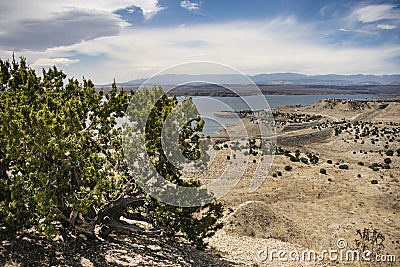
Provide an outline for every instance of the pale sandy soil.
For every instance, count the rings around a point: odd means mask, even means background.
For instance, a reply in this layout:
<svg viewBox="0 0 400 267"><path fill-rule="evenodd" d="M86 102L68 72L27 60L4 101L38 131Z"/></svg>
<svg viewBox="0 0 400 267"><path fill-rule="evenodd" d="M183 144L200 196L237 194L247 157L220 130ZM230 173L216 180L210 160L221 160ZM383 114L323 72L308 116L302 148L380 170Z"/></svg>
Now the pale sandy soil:
<svg viewBox="0 0 400 267"><path fill-rule="evenodd" d="M400 156L395 153L400 147L400 103L390 103L386 106L381 103L361 103L349 101L323 101L307 107L284 107L279 111L293 113L320 114L324 116L324 121L371 122L369 128L378 127L380 135L361 137L355 141L355 127L344 131L336 137L334 134L322 141L314 142L312 133L318 133L319 129L308 128L290 132L277 132L278 137L305 135L301 145L286 147L282 144L283 148L294 152L298 149L305 158L306 153L311 152L319 157L318 164L292 162L284 155L276 155L270 170L261 186L254 192L250 193L248 187L256 166L260 161L260 156L251 156L245 173L236 187L220 200L228 207L226 215L224 231L212 239L212 245L229 259L248 264L267 264L257 260L252 253L259 248L262 243L276 247L294 247L299 246L316 250L329 247L336 248L337 239L346 239L349 248L356 248L357 230L366 228L371 231L375 229L384 236L382 254L397 255L397 267L400 261ZM227 168L232 168L236 161L232 159L233 153L237 156L244 151L232 151L221 144L217 156L208 171L195 176L202 178L217 177ZM385 158L391 158L390 169L372 170L369 166L374 163L383 163ZM397 134L382 134L384 128L390 130L397 129ZM386 150L394 150L394 156L386 156ZM239 248L244 240L249 244L246 248ZM288 165L293 166L291 172L283 169ZM348 164L348 170L338 168L344 164ZM282 176L272 177L278 171L282 172ZM319 173L322 168L326 169L326 174ZM371 180L377 180L378 184L372 184ZM250 132L255 125L249 124ZM237 126L233 126L229 131L234 131ZM355 262L346 264L358 266ZM358 162L363 162L365 166L360 166ZM228 154L232 158L227 161ZM375 144L370 143L375 138ZM257 163L251 163L252 158ZM332 160L332 165L326 162ZM243 134L243 129L238 133Z"/></svg>

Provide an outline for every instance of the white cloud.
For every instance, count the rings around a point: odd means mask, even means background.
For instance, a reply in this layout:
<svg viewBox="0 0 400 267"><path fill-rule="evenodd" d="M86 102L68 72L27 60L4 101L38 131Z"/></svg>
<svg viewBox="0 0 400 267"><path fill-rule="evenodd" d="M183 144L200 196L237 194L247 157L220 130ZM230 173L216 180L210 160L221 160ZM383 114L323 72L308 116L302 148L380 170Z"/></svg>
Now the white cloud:
<svg viewBox="0 0 400 267"><path fill-rule="evenodd" d="M192 2L191 2L187 0L182 0L184 1L181 1L180 5L181 7L193 12L195 12L199 10L201 5L201 1L200 3Z"/></svg>
<svg viewBox="0 0 400 267"><path fill-rule="evenodd" d="M130 0L129 2L131 6L135 6L141 8L142 11L145 19L148 20L149 20L156 15L156 14L164 9L164 7L163 7L158 4L158 0ZM111 4L113 4L113 1L111 1ZM106 1L108 0L104 0Z"/></svg>
<svg viewBox="0 0 400 267"><path fill-rule="evenodd" d="M394 10L395 6L386 4L382 4L380 5L368 5L358 9L354 11L353 15L354 14L358 21L365 23L369 23L378 21L386 19L394 19L398 20L400 16L400 14L399 10Z"/></svg>
<svg viewBox="0 0 400 267"><path fill-rule="evenodd" d="M396 25L388 24L378 24L377 27L382 29L389 30L397 28L397 27Z"/></svg>
<svg viewBox="0 0 400 267"><path fill-rule="evenodd" d="M39 58L41 59L37 59L32 66L34 67L37 66L45 67L57 65L62 65L67 66L79 62L79 59L58 58L57 58Z"/></svg>
<svg viewBox="0 0 400 267"><path fill-rule="evenodd" d="M323 36L320 29L314 24L301 23L292 17L283 17L268 21L260 21L186 25L185 27L174 26L154 28L143 28L127 27L122 29L118 35L102 37L83 41L79 43L51 48L41 51L24 50L23 54L34 67L40 70L39 65L64 64L62 68L68 75L79 78L83 76L91 79L97 84L111 83L114 77L119 83L137 78L149 77L165 68L177 64L193 61L210 61L229 65L247 74L251 74L292 71L308 74L317 74L336 73L340 74L371 73L379 74L400 72L400 65L391 59L400 57L400 50L399 45L390 43L368 47L356 47L351 44L340 44L327 42L330 36ZM0 50L0 58L10 57L11 51ZM65 58L57 63L57 58ZM75 59L81 59L78 63Z"/></svg>
<svg viewBox="0 0 400 267"><path fill-rule="evenodd" d="M59 57L72 58L77 53L87 55L92 58L99 56L100 60L94 62L86 60L64 68L67 73L76 77L84 77L92 78L95 83L100 84L110 83L114 77L121 82L136 78L148 77L169 66L194 60L218 62L232 66L248 74L294 71L307 74L330 73L348 74L357 73L374 73L379 74L400 72L399 64L391 63L390 59L400 56L400 50L398 45L390 44L369 48L356 48L343 46L339 47L324 41L312 25L299 23L293 18L283 18L272 21L246 22L239 22L222 24L190 25L185 27L139 28L124 28L120 35L99 38L82 42L78 44L50 49L45 52L25 54L28 58L44 58Z"/></svg>
<svg viewBox="0 0 400 267"><path fill-rule="evenodd" d="M15 50L32 49L39 50L43 50L47 48L73 44L78 43L84 40L89 40L104 36L117 35L121 29L126 25L117 15L96 11L78 10L74 9L67 12L62 13L43 19L33 19L20 21L14 24L9 25L6 32L0 35L0 42L1 46Z"/></svg>
<svg viewBox="0 0 400 267"><path fill-rule="evenodd" d="M132 10L131 7L134 6L141 9L145 20L149 20L160 11L164 8L158 4L158 0L87 0L83 1L79 0L37 0L33 1L17 0L0 2L0 49L10 49L14 50L31 49L43 49L65 45L69 45L83 41L103 36L118 35L119 29L131 25L113 12L122 9Z"/></svg>
<svg viewBox="0 0 400 267"><path fill-rule="evenodd" d="M57 13L65 12L74 9L81 10L81 9L105 12L109 12L110 13L133 6L141 8L146 19L150 18L163 9L158 3L158 0L84 0L86 1L78 0L59 0L55 1L51 0L37 0L33 1L17 0L11 1L0 1L0 17L8 21L34 19L45 19Z"/></svg>

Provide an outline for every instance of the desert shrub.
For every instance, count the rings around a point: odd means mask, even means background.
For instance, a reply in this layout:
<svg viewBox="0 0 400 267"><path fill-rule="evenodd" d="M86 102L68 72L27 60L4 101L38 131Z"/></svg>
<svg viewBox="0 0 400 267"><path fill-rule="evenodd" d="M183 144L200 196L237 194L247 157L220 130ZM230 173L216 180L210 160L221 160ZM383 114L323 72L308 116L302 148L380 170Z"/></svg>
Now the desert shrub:
<svg viewBox="0 0 400 267"><path fill-rule="evenodd" d="M310 163L315 164L317 164L319 160L319 157L315 155L311 154L313 153L308 153L307 155L310 161Z"/></svg>
<svg viewBox="0 0 400 267"><path fill-rule="evenodd" d="M322 168L320 169L320 173L326 175L327 173L326 169Z"/></svg>
<svg viewBox="0 0 400 267"><path fill-rule="evenodd" d="M329 164L332 164L333 163L332 160L327 160L328 165Z"/></svg>
<svg viewBox="0 0 400 267"><path fill-rule="evenodd" d="M284 170L289 172L290 170L291 172L292 168L290 165L288 165L284 167Z"/></svg>
<svg viewBox="0 0 400 267"><path fill-rule="evenodd" d="M341 169L345 170L349 169L349 166L346 164L341 164L343 165L339 165L339 169Z"/></svg>
<svg viewBox="0 0 400 267"><path fill-rule="evenodd" d="M273 173L272 175L273 177L277 177L277 173Z"/></svg>
<svg viewBox="0 0 400 267"><path fill-rule="evenodd" d="M361 178L361 174L358 174L357 177L360 178Z"/></svg>
<svg viewBox="0 0 400 267"><path fill-rule="evenodd" d="M394 155L394 151L392 150L387 150L386 153L387 156L393 156Z"/></svg>
<svg viewBox="0 0 400 267"><path fill-rule="evenodd" d="M389 164L393 162L392 161L390 158L385 158L384 161L385 164Z"/></svg>
<svg viewBox="0 0 400 267"><path fill-rule="evenodd" d="M363 166L364 166L364 162L358 162L358 165Z"/></svg>
<svg viewBox="0 0 400 267"><path fill-rule="evenodd" d="M374 163L368 167L374 171L378 171L381 166L382 168L381 164L377 163Z"/></svg>
<svg viewBox="0 0 400 267"><path fill-rule="evenodd" d="M390 169L391 168L389 164L383 164L380 166L384 169Z"/></svg>
<svg viewBox="0 0 400 267"><path fill-rule="evenodd" d="M302 163L307 164L308 164L308 159L304 157L301 157L300 160Z"/></svg>
<svg viewBox="0 0 400 267"><path fill-rule="evenodd" d="M280 176L282 176L282 172L281 171L277 171L277 175Z"/></svg>
<svg viewBox="0 0 400 267"><path fill-rule="evenodd" d="M374 179L372 181L371 179L371 184L378 184L378 180Z"/></svg>
<svg viewBox="0 0 400 267"><path fill-rule="evenodd" d="M290 155L289 159L290 157L290 161L294 162L298 162L299 160L299 158L292 155Z"/></svg>
<svg viewBox="0 0 400 267"><path fill-rule="evenodd" d="M235 143L234 141L231 145L231 149L235 151L240 150L241 150L239 144L239 143L237 140Z"/></svg>

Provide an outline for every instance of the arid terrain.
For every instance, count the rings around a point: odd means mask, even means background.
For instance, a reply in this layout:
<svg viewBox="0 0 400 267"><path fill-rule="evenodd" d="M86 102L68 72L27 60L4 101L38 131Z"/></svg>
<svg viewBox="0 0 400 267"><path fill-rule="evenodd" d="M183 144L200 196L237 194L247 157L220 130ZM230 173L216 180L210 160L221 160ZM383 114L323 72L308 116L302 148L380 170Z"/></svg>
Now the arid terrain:
<svg viewBox="0 0 400 267"><path fill-rule="evenodd" d="M249 192L249 184L255 169L263 157L262 151L257 152L257 140L253 145L252 153L248 154L250 146L245 138L238 145L226 138L216 138L215 156L209 168L198 174L185 173L186 177L200 178L206 183L220 175L225 169L233 168L234 160L246 154L250 157L244 175L234 189L220 200L225 205L224 228L208 240L210 247L204 252L198 251L188 245L157 237L148 238L134 235L114 235L111 239L102 241L88 239L81 235L72 235L66 244L55 240L47 240L24 233L16 240L2 239L0 246L0 263L10 266L58 265L81 266L339 266L398 266L400 256L400 103L396 101L355 101L327 99L309 106L288 106L273 110L276 129L276 152L270 169L260 187L253 192ZM260 261L260 250L283 250L287 251L311 249L319 252L324 249L338 249L337 242L343 238L347 243L346 249L367 249L382 255L395 255L397 263L355 262L329 261L326 255L323 262L280 262L277 258ZM250 115L242 119L251 136L258 136L254 131L255 122ZM231 125L229 131L235 131L235 125Z"/></svg>
<svg viewBox="0 0 400 267"><path fill-rule="evenodd" d="M277 135L277 150L269 173L261 186L254 192L250 193L248 187L255 167L263 156L250 154L250 163L243 177L235 188L222 199L228 210L225 219L224 231L232 238L243 237L250 238L271 238L314 250L337 248L336 243L339 239L345 239L348 244L347 248L360 248L356 240L369 239L366 245L369 249L392 255L400 255L400 133L400 102L375 102L336 100L327 99L305 107L285 107L274 110ZM204 176L208 177L216 173L222 173L223 168L230 168L230 160L249 149L233 150L231 142L221 142L215 162ZM226 254L233 259L253 253L252 263L257 264L256 252L260 247L260 242L268 246L268 240L258 240L258 245L250 245L247 252L224 249ZM248 118L243 119L249 132L255 124ZM218 248L218 239L214 238L212 243ZM239 241L231 241L234 248ZM234 131L235 125L231 125L230 132Z"/></svg>

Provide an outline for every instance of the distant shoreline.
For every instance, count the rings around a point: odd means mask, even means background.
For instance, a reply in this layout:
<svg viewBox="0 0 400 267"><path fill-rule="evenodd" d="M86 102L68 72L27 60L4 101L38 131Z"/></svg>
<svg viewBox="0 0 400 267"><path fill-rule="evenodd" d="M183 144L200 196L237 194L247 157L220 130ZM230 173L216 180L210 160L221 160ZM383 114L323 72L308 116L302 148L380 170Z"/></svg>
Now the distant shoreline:
<svg viewBox="0 0 400 267"><path fill-rule="evenodd" d="M354 86L316 85L260 85L259 83L258 87L262 95L314 95L337 94L353 95L357 94L382 95L400 95L400 85L358 85ZM228 89L238 92L243 96L254 94L254 86L240 85L196 86L184 86L174 87L170 85L161 85L168 93L169 95L184 96L200 96L223 97L227 97L238 96L233 92ZM126 89L131 89L136 90L140 86L131 85L121 86ZM99 89L103 89L106 91L110 90L111 86L95 86Z"/></svg>

